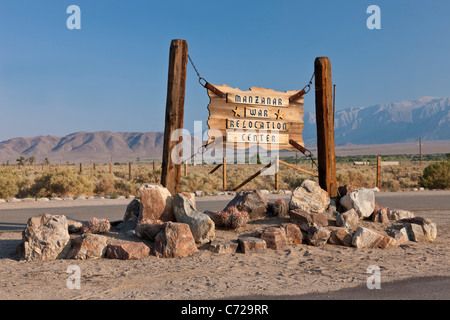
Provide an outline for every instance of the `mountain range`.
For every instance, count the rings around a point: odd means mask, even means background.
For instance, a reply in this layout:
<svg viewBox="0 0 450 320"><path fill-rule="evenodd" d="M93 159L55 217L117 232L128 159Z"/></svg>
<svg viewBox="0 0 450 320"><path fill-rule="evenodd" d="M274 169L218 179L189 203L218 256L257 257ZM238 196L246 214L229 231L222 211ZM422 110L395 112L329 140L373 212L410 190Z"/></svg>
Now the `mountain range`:
<svg viewBox="0 0 450 320"><path fill-rule="evenodd" d="M450 140L450 97L442 98L422 97L417 99L367 107L353 107L335 112L335 138L336 146L349 144L362 145L395 143L417 141L420 136L424 140ZM13 162L21 156L27 158L34 156L37 161L41 161L47 158L53 162L61 161L105 163L111 161L134 161L138 158L145 159L161 159L163 147L163 132L117 132L102 131L98 132L81 132L73 133L63 137L49 136L40 136L29 138L14 138L0 143L0 162L4 163L8 160ZM316 140L315 113L305 112L303 136L306 146L315 146Z"/></svg>

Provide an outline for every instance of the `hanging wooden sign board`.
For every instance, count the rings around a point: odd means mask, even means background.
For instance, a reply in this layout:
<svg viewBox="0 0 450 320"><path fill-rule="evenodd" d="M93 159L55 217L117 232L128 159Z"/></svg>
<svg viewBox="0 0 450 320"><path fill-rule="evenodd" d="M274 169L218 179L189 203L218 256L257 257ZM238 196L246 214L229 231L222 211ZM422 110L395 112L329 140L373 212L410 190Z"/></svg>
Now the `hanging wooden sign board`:
<svg viewBox="0 0 450 320"><path fill-rule="evenodd" d="M213 86L225 94L223 98L207 89L210 100L208 107L209 115L208 121L210 141L215 139L212 129L221 131L224 143L234 142L234 149L245 149L255 145L270 150L296 150L289 142L290 138L304 146L302 135L303 127L303 109L304 97L302 96L292 101L288 99L300 91L277 92L271 89L253 87L248 91L244 91L224 85L218 86Z"/></svg>

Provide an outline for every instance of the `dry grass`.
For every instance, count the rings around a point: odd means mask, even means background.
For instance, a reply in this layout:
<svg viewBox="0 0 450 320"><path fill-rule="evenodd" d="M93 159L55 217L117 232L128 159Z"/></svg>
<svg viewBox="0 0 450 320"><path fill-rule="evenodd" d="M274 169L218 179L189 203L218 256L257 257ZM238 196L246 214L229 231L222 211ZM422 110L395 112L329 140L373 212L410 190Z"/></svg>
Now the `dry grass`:
<svg viewBox="0 0 450 320"><path fill-rule="evenodd" d="M83 173L79 173L79 166L54 166L49 170L48 166L43 168L35 166L22 168L9 168L1 167L0 172L0 198L19 197L33 197L110 195L114 197L120 195L136 195L136 190L141 184L146 182L159 183L161 173L160 164L154 172L151 164L132 164L132 179L129 180L128 165L113 165L113 175L109 174L109 165L97 165L95 171L92 165L83 165ZM381 191L393 191L410 190L418 187L424 169L429 163L424 161L422 165L405 161L398 166L382 167L382 182ZM215 192L223 190L222 168L209 175L209 173L216 165L188 166L188 172L186 176L182 165L181 191L192 192L198 190L206 192ZM376 183L376 165L358 166L337 163L337 175L338 185L350 184L358 188L363 187L374 187ZM240 184L265 165L249 164L243 165L227 164L227 186L229 191ZM279 188L283 190L293 190L305 179L317 180L317 178L288 167L281 165L280 169ZM260 175L242 188L247 190L258 189L274 190L274 176L266 176ZM317 173L317 170L309 165L300 165L305 169Z"/></svg>

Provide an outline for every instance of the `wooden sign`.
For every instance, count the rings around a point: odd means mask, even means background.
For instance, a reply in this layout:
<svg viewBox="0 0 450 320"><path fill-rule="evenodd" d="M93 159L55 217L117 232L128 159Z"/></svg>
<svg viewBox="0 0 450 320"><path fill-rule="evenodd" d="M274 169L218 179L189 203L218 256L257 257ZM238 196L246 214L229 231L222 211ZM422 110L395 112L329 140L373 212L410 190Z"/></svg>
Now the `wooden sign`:
<svg viewBox="0 0 450 320"><path fill-rule="evenodd" d="M208 106L209 114L208 122L210 141L215 139L211 130L215 129L221 132L225 143L234 142L234 147L238 149L245 149L251 146L256 145L269 150L281 149L286 150L297 150L289 144L290 138L302 145L304 144L302 136L303 126L303 108L304 96L292 101L288 99L300 91L277 92L271 89L253 87L248 91L242 91L236 88L232 88L226 85L213 86L226 94L223 98L208 90L210 101Z"/></svg>

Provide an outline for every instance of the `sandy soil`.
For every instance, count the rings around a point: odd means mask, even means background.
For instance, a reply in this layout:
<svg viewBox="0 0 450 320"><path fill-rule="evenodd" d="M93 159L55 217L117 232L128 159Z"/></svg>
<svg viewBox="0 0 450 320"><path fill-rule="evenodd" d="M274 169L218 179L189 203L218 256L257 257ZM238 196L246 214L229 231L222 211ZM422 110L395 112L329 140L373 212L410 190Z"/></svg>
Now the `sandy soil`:
<svg viewBox="0 0 450 320"><path fill-rule="evenodd" d="M218 255L201 246L199 252L187 258L159 259L153 256L133 261L126 261L105 259L85 260L61 260L45 262L27 262L14 260L14 250L21 240L21 233L17 232L0 233L0 299L215 299L254 295L296 295L325 292L364 285L369 275L365 272L370 265L378 265L381 269L381 282L387 282L417 277L449 275L450 211L415 211L416 216L428 217L438 224L438 237L434 243L408 243L397 248L383 250L379 249L359 249L329 245L319 248L304 244L294 245L279 251L269 250L265 253L244 254L240 253ZM237 239L238 235L251 234L268 226L277 225L288 220L272 218L253 222L243 229L235 232L231 231L216 230L217 239ZM67 278L71 275L65 272L70 265L78 265L81 270L81 289L69 290L66 285ZM364 220L363 224L375 225Z"/></svg>

